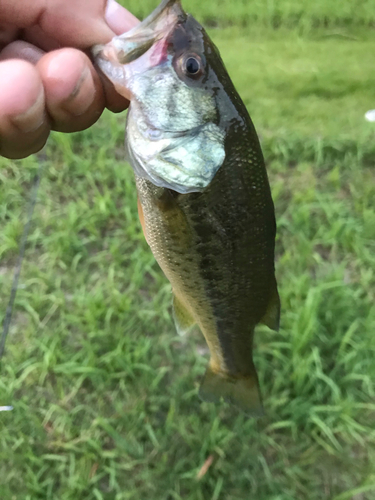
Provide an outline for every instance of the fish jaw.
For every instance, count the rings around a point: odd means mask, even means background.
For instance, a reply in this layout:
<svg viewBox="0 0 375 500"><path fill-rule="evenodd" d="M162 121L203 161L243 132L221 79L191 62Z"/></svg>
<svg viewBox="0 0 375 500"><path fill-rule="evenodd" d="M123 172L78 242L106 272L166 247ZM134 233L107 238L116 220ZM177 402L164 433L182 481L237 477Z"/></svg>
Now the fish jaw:
<svg viewBox="0 0 375 500"><path fill-rule="evenodd" d="M107 45L97 45L92 48L92 53L96 64L101 71L112 83L119 94L131 101L132 95L130 85L131 79L146 68L159 65L167 58L167 37L179 22L187 17L181 6L180 0L164 0L147 18L129 31L119 36L114 37Z"/></svg>

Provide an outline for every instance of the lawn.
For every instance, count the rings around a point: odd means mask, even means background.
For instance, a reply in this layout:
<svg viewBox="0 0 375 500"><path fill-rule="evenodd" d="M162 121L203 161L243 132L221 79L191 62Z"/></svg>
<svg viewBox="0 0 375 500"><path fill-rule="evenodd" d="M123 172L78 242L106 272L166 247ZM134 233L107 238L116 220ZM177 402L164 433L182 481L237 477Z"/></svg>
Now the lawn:
<svg viewBox="0 0 375 500"><path fill-rule="evenodd" d="M286 0L272 2L225 0L216 14L213 2L189 0L188 10L206 22L260 135L274 198L278 225L276 269L282 303L281 329L278 333L262 328L256 333L256 362L267 416L254 421L228 405L202 403L196 394L209 356L202 337L198 332L178 338L171 317L171 291L142 236L137 214L133 173L123 159L124 115L105 114L91 130L71 135L53 134L46 149L46 160L34 156L22 161L0 160L0 322L3 321L32 185L40 160L45 163L5 355L1 363L0 406L12 404L14 411L0 414L0 499L11 500L374 500L375 488L375 125L364 121L364 113L375 106L375 85L373 27L375 20L374 2L364 1L354 10L350 1L320 3ZM144 16L157 2L134 2L134 12Z"/></svg>

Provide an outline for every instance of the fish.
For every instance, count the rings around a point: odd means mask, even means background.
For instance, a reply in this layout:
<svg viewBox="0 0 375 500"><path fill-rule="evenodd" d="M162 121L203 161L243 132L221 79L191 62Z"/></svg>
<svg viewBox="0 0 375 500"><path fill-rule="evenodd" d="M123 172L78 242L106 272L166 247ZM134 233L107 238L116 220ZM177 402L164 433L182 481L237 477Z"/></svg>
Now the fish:
<svg viewBox="0 0 375 500"><path fill-rule="evenodd" d="M274 205L259 139L246 107L235 89L217 49L202 26L189 14L184 11L179 0L165 0L145 20L128 32L116 37L106 45L95 46L92 50L96 66L104 78L108 79L118 92L130 101L126 124L125 154L134 171L138 198L138 211L145 238L162 270L173 287L173 317L179 334L184 334L197 324L209 346L210 358L199 391L202 401L219 402L222 398L252 416L263 415L263 407L258 378L253 359L254 328L261 323L274 330L279 328L280 302L275 275L274 252L276 228Z"/></svg>

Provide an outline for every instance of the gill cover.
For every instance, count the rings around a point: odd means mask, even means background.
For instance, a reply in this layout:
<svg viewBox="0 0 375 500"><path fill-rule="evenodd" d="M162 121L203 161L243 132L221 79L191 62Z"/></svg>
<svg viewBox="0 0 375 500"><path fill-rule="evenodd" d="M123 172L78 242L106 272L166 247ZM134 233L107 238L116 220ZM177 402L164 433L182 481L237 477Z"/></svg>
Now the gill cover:
<svg viewBox="0 0 375 500"><path fill-rule="evenodd" d="M127 159L138 176L147 179L157 186L172 189L180 193L199 192L209 185L217 171L224 161L225 153L223 145L224 139L224 134L221 129L212 123L204 124L191 131L175 134L160 130L152 131L146 126L142 128L142 121L135 118L133 112L128 112L128 133L126 137L126 143ZM154 133L154 138L150 139L151 133Z"/></svg>

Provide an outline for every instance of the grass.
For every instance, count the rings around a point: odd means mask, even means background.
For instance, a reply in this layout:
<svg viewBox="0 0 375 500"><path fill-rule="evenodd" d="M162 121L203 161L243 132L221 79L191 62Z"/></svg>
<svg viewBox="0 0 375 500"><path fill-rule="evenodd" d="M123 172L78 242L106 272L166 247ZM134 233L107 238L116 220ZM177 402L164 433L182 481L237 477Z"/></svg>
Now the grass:
<svg viewBox="0 0 375 500"><path fill-rule="evenodd" d="M155 262L143 238L137 216L133 174L123 159L124 117L107 114L87 132L72 135L54 134L49 141L45 166L5 356L1 366L0 405L13 404L13 412L0 414L0 498L7 500L162 500L372 500L375 492L375 222L374 125L364 122L363 113L374 106L370 30L358 30L355 40L326 33L303 35L297 30L260 28L254 33L230 27L211 31L261 136L277 212L277 272L283 307L280 333L260 329L256 337L256 359L267 415L255 422L224 403L217 406L200 402L196 392L208 358L201 335L177 337L170 317L170 287ZM0 322L4 317L31 185L39 164L37 156L18 162L0 159ZM209 456L214 461L200 480L196 476ZM207 1L200 13L213 8ZM350 2L342 2L344 12Z"/></svg>
<svg viewBox="0 0 375 500"><path fill-rule="evenodd" d="M218 0L217 2L196 0L182 0L183 7L187 12L191 13L207 26L215 27L235 24L248 27L252 29L256 26L261 26L269 28L279 28L280 26L307 31L320 27L330 28L343 27L366 26L373 27L375 20L375 3L371 0L362 0L355 2L348 0L332 0L328 1L318 0L313 2L309 0ZM156 0L119 0L123 5L141 19L150 13L160 2Z"/></svg>

